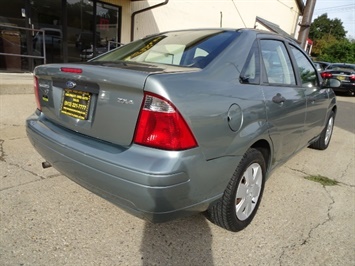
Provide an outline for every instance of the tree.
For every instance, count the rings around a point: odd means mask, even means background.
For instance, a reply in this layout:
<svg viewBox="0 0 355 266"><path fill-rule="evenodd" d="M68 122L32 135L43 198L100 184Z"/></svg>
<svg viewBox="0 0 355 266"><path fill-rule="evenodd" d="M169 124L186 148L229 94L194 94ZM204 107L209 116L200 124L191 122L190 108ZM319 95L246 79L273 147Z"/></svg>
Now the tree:
<svg viewBox="0 0 355 266"><path fill-rule="evenodd" d="M338 41L333 42L328 45L324 47L321 54L317 56L317 60L321 61L336 62L352 63L355 64L355 42L350 42L349 40L345 39L344 40Z"/></svg>
<svg viewBox="0 0 355 266"><path fill-rule="evenodd" d="M310 28L309 37L313 42L312 57L319 61L338 62L351 63L355 63L355 41L346 39L346 31L345 31L341 21L338 19L329 19L325 13L314 20Z"/></svg>
<svg viewBox="0 0 355 266"><path fill-rule="evenodd" d="M311 53L312 57L317 58L317 60L322 61L328 61L323 59L319 59L324 57L324 53L327 47L335 43L336 43L336 38L330 35L331 36L324 36L323 38L317 39L313 39L313 44L312 51Z"/></svg>
<svg viewBox="0 0 355 266"><path fill-rule="evenodd" d="M333 36L338 40L342 40L346 38L346 33L348 32L344 29L342 21L336 18L334 19L329 19L327 15L328 14L323 14L315 19L311 25L309 34L309 38L313 40L318 40L328 36Z"/></svg>

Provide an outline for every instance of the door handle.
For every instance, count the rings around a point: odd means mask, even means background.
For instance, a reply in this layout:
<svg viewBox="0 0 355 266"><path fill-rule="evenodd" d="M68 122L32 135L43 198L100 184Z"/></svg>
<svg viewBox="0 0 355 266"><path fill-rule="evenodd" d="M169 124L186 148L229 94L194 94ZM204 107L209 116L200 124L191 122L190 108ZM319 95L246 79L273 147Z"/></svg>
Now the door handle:
<svg viewBox="0 0 355 266"><path fill-rule="evenodd" d="M277 93L272 99L273 102L279 104L283 104L286 100L280 93Z"/></svg>

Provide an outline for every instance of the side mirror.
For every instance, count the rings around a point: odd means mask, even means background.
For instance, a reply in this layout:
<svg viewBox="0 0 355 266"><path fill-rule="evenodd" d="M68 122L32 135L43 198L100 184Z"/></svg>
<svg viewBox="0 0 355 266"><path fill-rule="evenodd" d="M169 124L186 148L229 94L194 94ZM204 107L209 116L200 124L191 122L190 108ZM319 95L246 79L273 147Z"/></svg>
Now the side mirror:
<svg viewBox="0 0 355 266"><path fill-rule="evenodd" d="M323 85L324 87L333 88L337 88L341 86L341 81L335 78L331 78L327 79L323 81Z"/></svg>

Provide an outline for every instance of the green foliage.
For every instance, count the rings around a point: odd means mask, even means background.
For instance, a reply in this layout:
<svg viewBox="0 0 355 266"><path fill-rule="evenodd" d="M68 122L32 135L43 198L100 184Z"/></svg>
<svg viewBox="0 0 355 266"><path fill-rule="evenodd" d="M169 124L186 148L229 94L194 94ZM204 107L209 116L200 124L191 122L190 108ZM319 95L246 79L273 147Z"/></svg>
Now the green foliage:
<svg viewBox="0 0 355 266"><path fill-rule="evenodd" d="M342 21L336 18L337 19L329 19L327 15L328 14L323 14L315 19L311 25L309 34L309 38L313 40L321 39L327 36L327 37L332 36L336 38L334 39L340 40L344 39L346 37L346 33L347 33L344 29Z"/></svg>
<svg viewBox="0 0 355 266"><path fill-rule="evenodd" d="M347 40L342 40L344 41L339 41L332 44L326 47L324 51L324 59L327 59L327 61L332 62L338 62L355 63L355 43L352 43Z"/></svg>
<svg viewBox="0 0 355 266"><path fill-rule="evenodd" d="M314 49L312 49L312 56L318 60L318 61L337 62L351 63L355 64L355 43L345 39L339 41L333 39L323 38L323 39L315 41L314 45Z"/></svg>
<svg viewBox="0 0 355 266"><path fill-rule="evenodd" d="M336 62L351 63L355 63L355 39L349 40L345 38L346 32L343 27L342 22L338 19L329 19L325 13L319 17L315 19L310 28L309 38L313 40L312 57L319 61Z"/></svg>
<svg viewBox="0 0 355 266"><path fill-rule="evenodd" d="M327 36L329 37L325 37L318 39L312 39L313 41L312 56L316 58L317 58L317 60L323 56L325 48L330 45L336 42L336 39L332 36Z"/></svg>
<svg viewBox="0 0 355 266"><path fill-rule="evenodd" d="M308 82L306 81L310 82L314 81L316 79L315 74L315 72L310 70L308 70L304 68L300 67L299 69L301 76L301 80L304 82Z"/></svg>

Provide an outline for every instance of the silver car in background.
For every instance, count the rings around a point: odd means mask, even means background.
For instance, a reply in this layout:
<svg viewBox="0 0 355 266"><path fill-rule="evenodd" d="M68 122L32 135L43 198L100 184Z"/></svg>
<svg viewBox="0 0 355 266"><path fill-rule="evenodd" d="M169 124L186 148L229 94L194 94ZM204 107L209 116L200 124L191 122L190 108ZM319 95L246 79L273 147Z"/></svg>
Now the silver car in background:
<svg viewBox="0 0 355 266"><path fill-rule="evenodd" d="M75 182L135 215L153 222L162 222L203 211L213 223L231 231L243 230L252 220L262 199L265 182L273 170L303 148L309 146L322 150L328 147L331 137L337 108L335 95L330 86L340 86L335 80L327 80L328 84L322 84L320 77L312 62L296 42L275 34L249 29L201 29L164 32L138 40L84 63L72 64L54 64L39 66L34 70L37 111L27 119L27 134L34 147L45 159L44 166L52 166Z"/></svg>

